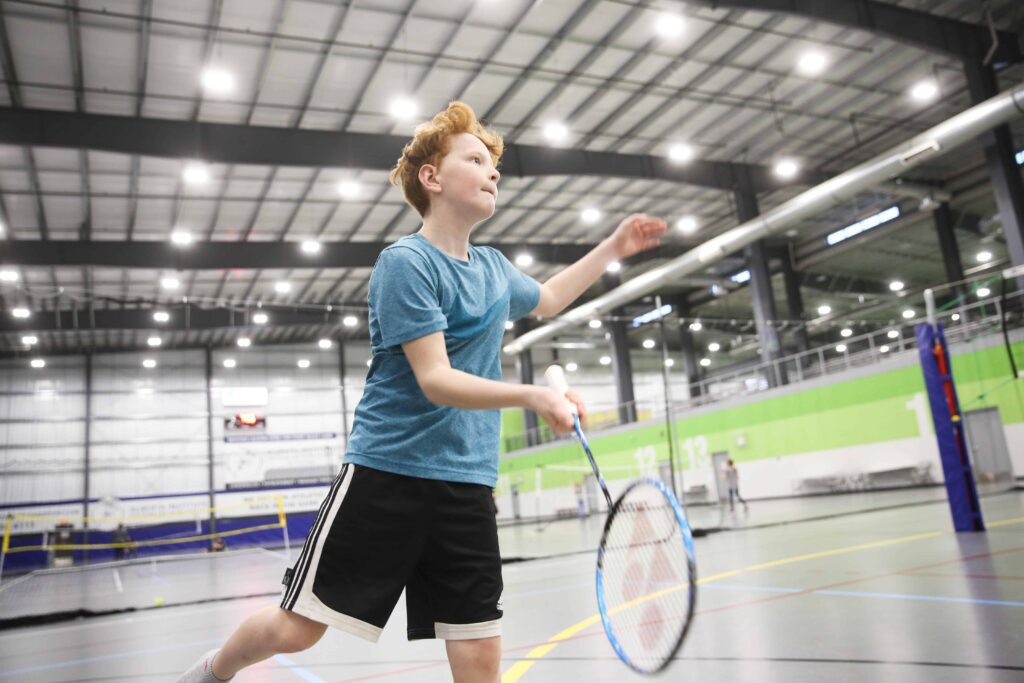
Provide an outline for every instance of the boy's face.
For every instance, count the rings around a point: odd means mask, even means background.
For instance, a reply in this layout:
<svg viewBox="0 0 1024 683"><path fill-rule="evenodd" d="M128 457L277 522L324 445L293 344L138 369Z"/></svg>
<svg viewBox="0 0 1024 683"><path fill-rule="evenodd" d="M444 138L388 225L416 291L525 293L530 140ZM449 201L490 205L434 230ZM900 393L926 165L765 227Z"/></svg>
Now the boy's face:
<svg viewBox="0 0 1024 683"><path fill-rule="evenodd" d="M432 203L445 202L475 224L492 216L496 207L497 187L500 174L493 165L489 151L481 140L469 133L462 133L452 137L448 154L439 163L436 177L441 187L441 192L431 196Z"/></svg>

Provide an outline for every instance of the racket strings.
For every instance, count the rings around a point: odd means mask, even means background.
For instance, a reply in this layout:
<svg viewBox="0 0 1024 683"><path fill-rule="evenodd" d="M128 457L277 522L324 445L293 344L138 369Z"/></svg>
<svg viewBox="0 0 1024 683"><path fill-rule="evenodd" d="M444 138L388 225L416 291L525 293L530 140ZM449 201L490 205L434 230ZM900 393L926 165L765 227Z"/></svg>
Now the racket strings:
<svg viewBox="0 0 1024 683"><path fill-rule="evenodd" d="M613 518L609 521L602 547L602 584L609 628L626 656L639 669L657 670L675 651L692 614L693 586L695 568L682 541L682 530L673 507L661 492L652 485L633 487L620 502Z"/></svg>

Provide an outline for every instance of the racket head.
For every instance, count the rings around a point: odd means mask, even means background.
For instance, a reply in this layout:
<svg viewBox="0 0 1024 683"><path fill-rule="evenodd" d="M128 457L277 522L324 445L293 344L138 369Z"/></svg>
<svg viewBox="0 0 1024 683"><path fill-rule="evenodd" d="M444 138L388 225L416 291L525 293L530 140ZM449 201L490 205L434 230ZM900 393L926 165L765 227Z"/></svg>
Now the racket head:
<svg viewBox="0 0 1024 683"><path fill-rule="evenodd" d="M631 483L615 502L606 521L598 552L596 579L598 604L603 626L615 652L624 663L638 673L652 675L664 670L671 662L680 648L691 625L696 603L696 561L693 537L683 509L674 495L662 482L652 478L644 478Z"/></svg>

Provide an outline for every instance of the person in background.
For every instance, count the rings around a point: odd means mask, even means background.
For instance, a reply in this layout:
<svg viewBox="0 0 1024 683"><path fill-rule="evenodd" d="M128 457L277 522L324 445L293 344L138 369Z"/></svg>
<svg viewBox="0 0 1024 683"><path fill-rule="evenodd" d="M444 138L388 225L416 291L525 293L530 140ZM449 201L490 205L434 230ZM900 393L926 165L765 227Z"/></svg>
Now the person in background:
<svg viewBox="0 0 1024 683"><path fill-rule="evenodd" d="M748 509L747 501L740 496L738 485L738 471L732 459L728 459L723 469L722 475L727 483L729 495L729 506L731 511L735 509L734 497L742 503L745 511Z"/></svg>

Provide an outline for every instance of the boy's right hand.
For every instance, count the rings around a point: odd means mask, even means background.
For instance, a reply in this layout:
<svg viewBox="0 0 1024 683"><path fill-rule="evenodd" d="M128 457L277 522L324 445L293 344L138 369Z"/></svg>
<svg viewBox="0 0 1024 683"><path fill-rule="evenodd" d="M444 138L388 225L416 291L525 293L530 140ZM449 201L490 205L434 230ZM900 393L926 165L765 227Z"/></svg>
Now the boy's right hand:
<svg viewBox="0 0 1024 683"><path fill-rule="evenodd" d="M567 392L566 396L560 396L550 388L537 386L534 395L534 405L532 409L558 434L568 434L574 430L574 414L572 408L573 404L569 399L578 404L574 397L568 396L573 392Z"/></svg>

